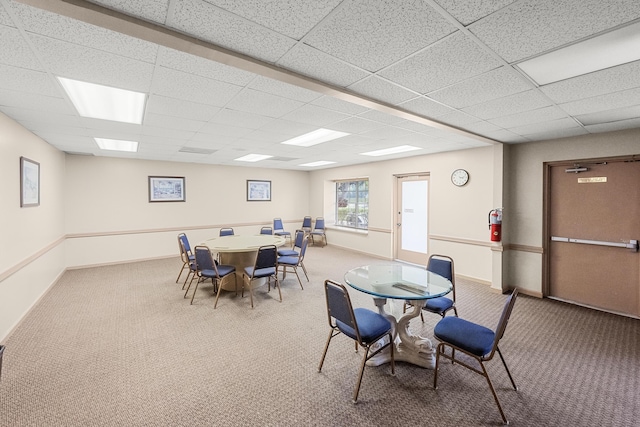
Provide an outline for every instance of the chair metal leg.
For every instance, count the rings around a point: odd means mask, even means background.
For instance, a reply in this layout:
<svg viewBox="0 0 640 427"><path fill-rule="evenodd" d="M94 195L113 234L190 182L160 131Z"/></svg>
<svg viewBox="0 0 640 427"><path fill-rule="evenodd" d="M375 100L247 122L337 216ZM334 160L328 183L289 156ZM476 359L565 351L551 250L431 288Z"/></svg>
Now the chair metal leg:
<svg viewBox="0 0 640 427"><path fill-rule="evenodd" d="M336 335L340 333L340 332L334 333L337 332L333 329L331 329L329 333L329 336L326 342L322 357L318 368L318 372L321 372L322 367L332 338Z"/></svg>
<svg viewBox="0 0 640 427"><path fill-rule="evenodd" d="M506 417L500 403L497 395L485 367L484 362L483 364L480 360L480 364L482 368L483 374L485 377L489 386L499 411L504 424L508 426L509 422Z"/></svg>
<svg viewBox="0 0 640 427"><path fill-rule="evenodd" d="M279 281L276 274L275 276L275 286L277 287L279 294L280 302L282 302L282 298L281 289L279 283Z"/></svg>
<svg viewBox="0 0 640 427"><path fill-rule="evenodd" d="M437 390L437 384L439 365L440 358L441 352L444 350L442 342L437 346L436 353L436 360L434 372L434 381L433 388Z"/></svg>
<svg viewBox="0 0 640 427"><path fill-rule="evenodd" d="M176 280L176 283L178 283L182 273L187 265L188 263L184 262L182 267Z"/></svg>
<svg viewBox="0 0 640 427"><path fill-rule="evenodd" d="M192 304L199 284L201 280L198 277L198 279L195 286L193 294L191 299L190 304ZM184 297L186 297L189 289L188 287ZM189 286L190 288L190 285Z"/></svg>
<svg viewBox="0 0 640 427"><path fill-rule="evenodd" d="M361 363L357 382L354 391L352 402L356 404L357 400L361 383L364 371L365 365L366 367L366 362L368 359L369 348L367 345L366 350L366 351L363 358Z"/></svg>
<svg viewBox="0 0 640 427"><path fill-rule="evenodd" d="M306 268L302 262L301 264L300 264L303 270L306 277L307 281L309 281L309 278L307 273Z"/></svg>
<svg viewBox="0 0 640 427"><path fill-rule="evenodd" d="M504 358L499 348L500 347L497 347L497 351L504 366L510 380L513 386L514 390L518 391L518 389L512 376Z"/></svg>

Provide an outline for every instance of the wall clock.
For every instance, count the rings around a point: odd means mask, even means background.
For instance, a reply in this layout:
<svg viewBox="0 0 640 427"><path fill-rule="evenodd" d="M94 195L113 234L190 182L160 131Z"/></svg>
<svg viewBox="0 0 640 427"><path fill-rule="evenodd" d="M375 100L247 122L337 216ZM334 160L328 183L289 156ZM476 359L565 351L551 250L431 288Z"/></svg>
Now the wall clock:
<svg viewBox="0 0 640 427"><path fill-rule="evenodd" d="M462 169L457 169L455 170L454 170L451 176L451 180L454 185L458 186L462 186L466 184L468 182L469 178L469 174L466 170Z"/></svg>

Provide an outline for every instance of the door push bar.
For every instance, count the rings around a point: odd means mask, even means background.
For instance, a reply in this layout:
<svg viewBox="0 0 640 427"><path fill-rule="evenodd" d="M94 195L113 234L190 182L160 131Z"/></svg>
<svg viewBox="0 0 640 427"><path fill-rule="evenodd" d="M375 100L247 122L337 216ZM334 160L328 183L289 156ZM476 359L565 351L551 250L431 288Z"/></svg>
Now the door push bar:
<svg viewBox="0 0 640 427"><path fill-rule="evenodd" d="M592 245L612 247L617 247L631 249L637 252L639 248L638 240L631 240L627 243L623 242L611 242L591 240L562 237L552 236L550 240L554 241L572 243L587 244Z"/></svg>

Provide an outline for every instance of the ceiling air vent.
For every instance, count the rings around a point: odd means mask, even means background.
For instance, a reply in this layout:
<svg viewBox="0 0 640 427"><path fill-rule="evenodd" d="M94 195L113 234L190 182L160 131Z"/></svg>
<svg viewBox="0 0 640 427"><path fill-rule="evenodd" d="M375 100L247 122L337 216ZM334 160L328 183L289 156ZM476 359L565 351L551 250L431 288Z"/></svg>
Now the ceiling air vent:
<svg viewBox="0 0 640 427"><path fill-rule="evenodd" d="M81 152L65 151L66 154L70 155L87 156L94 156L94 154L92 153Z"/></svg>
<svg viewBox="0 0 640 427"><path fill-rule="evenodd" d="M182 147L179 151L179 152L195 154L203 154L208 155L213 153L217 151L217 150L201 148L193 147Z"/></svg>

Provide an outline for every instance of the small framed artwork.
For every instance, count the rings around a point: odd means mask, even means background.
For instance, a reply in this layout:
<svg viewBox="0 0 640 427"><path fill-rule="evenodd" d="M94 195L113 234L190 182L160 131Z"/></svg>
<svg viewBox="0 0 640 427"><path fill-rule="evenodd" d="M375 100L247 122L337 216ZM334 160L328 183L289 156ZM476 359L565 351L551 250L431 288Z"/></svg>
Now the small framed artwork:
<svg viewBox="0 0 640 427"><path fill-rule="evenodd" d="M247 180L247 201L271 201L271 181L257 180Z"/></svg>
<svg viewBox="0 0 640 427"><path fill-rule="evenodd" d="M20 191L21 195L20 202L20 207L26 207L39 206L40 202L40 165L39 163L24 157L20 157Z"/></svg>
<svg viewBox="0 0 640 427"><path fill-rule="evenodd" d="M173 177L153 176L149 176L149 202L186 202L185 187L185 177Z"/></svg>

